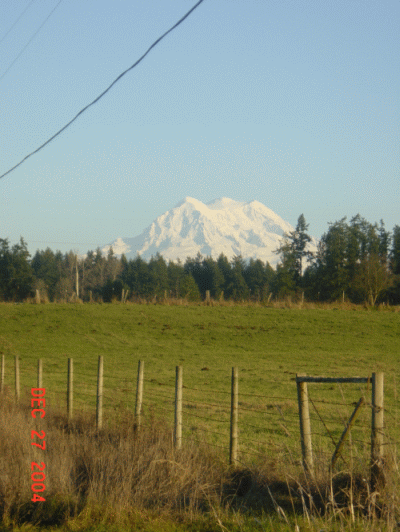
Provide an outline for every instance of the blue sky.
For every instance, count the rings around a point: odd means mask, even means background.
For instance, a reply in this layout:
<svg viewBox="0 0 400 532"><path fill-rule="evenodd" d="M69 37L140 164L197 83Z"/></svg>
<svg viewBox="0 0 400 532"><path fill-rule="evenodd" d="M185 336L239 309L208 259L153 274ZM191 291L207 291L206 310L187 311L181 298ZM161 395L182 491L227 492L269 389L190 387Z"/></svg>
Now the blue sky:
<svg viewBox="0 0 400 532"><path fill-rule="evenodd" d="M23 235L31 252L47 248L83 253L121 237L132 237L141 233L155 218L189 195L206 203L223 195L241 201L259 200L294 226L300 213L304 213L312 235L320 237L330 222L359 213L372 223L383 219L388 230L400 223L399 38L400 2L393 0L206 0L94 106L92 106L56 139L0 181L0 237L15 243ZM148 0L141 2L122 0L62 0L49 19L9 71L3 74L59 1L55 0L16 0L0 3L0 169L0 176L53 135L147 50L150 45L197 2L185 0ZM6 38L2 38L28 5L28 9Z"/></svg>

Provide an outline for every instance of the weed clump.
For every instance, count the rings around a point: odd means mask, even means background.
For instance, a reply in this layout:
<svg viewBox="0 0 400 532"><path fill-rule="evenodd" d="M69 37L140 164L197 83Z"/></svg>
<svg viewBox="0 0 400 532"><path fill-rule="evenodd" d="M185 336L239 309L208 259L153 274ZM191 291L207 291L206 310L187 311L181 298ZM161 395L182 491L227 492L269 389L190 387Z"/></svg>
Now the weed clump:
<svg viewBox="0 0 400 532"><path fill-rule="evenodd" d="M165 514L176 520L189 519L202 519L207 515L219 523L236 515L272 515L288 525L302 519L318 518L325 524L338 520L342 523L362 521L368 531L370 522L378 519L394 524L399 518L399 474L390 477L382 493L372 493L363 474L349 473L322 478L315 482L309 482L300 471L296 477L282 464L278 465L271 460L250 466L229 467L220 454L204 444L187 442L179 452L173 447L172 428L164 421L151 416L137 429L130 411L120 411L118 424L96 431L93 416L84 414L69 422L63 413L51 408L41 420L32 418L29 406L19 406L7 393L3 393L0 405L0 428L3 436L0 442L0 458L2 462L2 471L0 479L0 507L3 523L18 527L27 522L43 526L59 526L73 521L111 523L131 522L138 512ZM32 462L45 463L45 502L32 503L31 477ZM45 452L31 445L31 430L44 430L46 440Z"/></svg>

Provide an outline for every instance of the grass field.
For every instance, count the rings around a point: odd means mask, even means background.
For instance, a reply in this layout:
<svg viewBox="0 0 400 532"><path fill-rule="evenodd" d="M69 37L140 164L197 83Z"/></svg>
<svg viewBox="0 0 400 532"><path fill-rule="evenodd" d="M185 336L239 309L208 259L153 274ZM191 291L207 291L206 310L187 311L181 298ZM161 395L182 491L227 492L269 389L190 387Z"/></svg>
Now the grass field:
<svg viewBox="0 0 400 532"><path fill-rule="evenodd" d="M376 371L385 372L385 413L387 441L392 449L399 440L397 387L400 382L400 313L394 309L379 310L353 307L276 308L253 305L152 305L114 304L22 305L2 304L0 308L0 354L6 355L5 385L12 394L14 383L14 355L20 356L22 401L29 402L30 387L36 386L37 359L43 359L43 380L49 409L65 408L68 357L74 359L74 412L94 418L98 355L104 356L104 425L109 428L127 411L133 412L138 360L145 360L144 421L160 417L171 425L173 421L175 366L183 365L183 440L189 442L208 442L224 461L228 459L230 406L230 379L232 366L239 367L239 463L241 467L252 468L268 462L277 476L283 467L286 475L299 475L301 460L295 373L330 376L369 376ZM312 384L309 388L314 450L319 474L323 476L326 472L330 457L356 402L363 395L370 401L370 386ZM346 470L351 466L361 470L368 466L370 438L370 407L365 407L354 429L338 466Z"/></svg>

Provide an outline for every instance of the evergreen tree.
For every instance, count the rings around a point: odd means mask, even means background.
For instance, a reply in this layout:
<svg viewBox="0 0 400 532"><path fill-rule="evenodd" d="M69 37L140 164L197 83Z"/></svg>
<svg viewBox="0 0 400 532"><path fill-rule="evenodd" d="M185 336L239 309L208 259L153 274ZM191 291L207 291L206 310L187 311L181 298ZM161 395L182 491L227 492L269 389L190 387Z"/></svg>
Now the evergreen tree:
<svg viewBox="0 0 400 532"><path fill-rule="evenodd" d="M388 248L390 240L390 234L385 229L382 219L379 225L370 223L358 214L350 220L350 224L346 224L346 217L330 225L328 232L322 236L317 255L317 268L309 272L306 279L307 283L312 282L312 293L318 293L318 299L332 299L341 298L344 294L356 303L365 300L375 303L377 299L392 283L388 276L387 265Z"/></svg>
<svg viewBox="0 0 400 532"><path fill-rule="evenodd" d="M373 235L373 231L371 231L370 224L358 214L350 220L350 224L347 228L347 267L350 283L355 274L357 266L356 265L367 256L374 244L372 241Z"/></svg>
<svg viewBox="0 0 400 532"><path fill-rule="evenodd" d="M0 298L6 301L21 301L26 298L33 295L34 278L34 274L29 261L30 254L27 249L27 245L21 236L20 242L11 248L9 246L8 239L0 239Z"/></svg>
<svg viewBox="0 0 400 532"><path fill-rule="evenodd" d="M228 300L232 296L233 290L233 277L231 264L226 256L222 252L217 259L217 265L219 270L224 278L224 282L222 288L223 295L224 299Z"/></svg>
<svg viewBox="0 0 400 532"><path fill-rule="evenodd" d="M203 258L200 252L198 252L195 258L187 257L185 262L184 267L185 272L190 273L193 277L201 293L205 293L202 288L203 280L202 282L203 273L203 269L202 265L203 261Z"/></svg>
<svg viewBox="0 0 400 532"><path fill-rule="evenodd" d="M287 295L293 293L297 287L302 287L302 276L304 264L304 259L311 260L312 256L311 252L307 250L307 244L311 241L311 237L307 234L308 226L302 213L298 219L295 230L287 234L285 232L282 244L275 252L281 255L281 261L277 268L277 274L274 283L274 289L277 294Z"/></svg>
<svg viewBox="0 0 400 532"><path fill-rule="evenodd" d="M168 269L164 258L158 253L157 253L155 257L151 257L148 267L149 275L150 276L153 295L157 295L157 297L164 297L165 292L169 289Z"/></svg>
<svg viewBox="0 0 400 532"><path fill-rule="evenodd" d="M392 273L396 275L400 275L400 226L396 225L393 230L392 245L390 252L390 257L391 269Z"/></svg>
<svg viewBox="0 0 400 532"><path fill-rule="evenodd" d="M182 297L191 301L197 301L201 299L200 291L192 275L185 273L181 280L180 285L180 293Z"/></svg>
<svg viewBox="0 0 400 532"><path fill-rule="evenodd" d="M379 238L379 242L378 253L381 259L381 263L387 264L389 256L389 250L391 238L391 233L385 230L385 224L381 218L380 225L378 230Z"/></svg>
<svg viewBox="0 0 400 532"><path fill-rule="evenodd" d="M244 300L249 298L249 290L243 275L245 268L245 262L241 255L238 255L233 258L231 262L231 267L232 283L233 287L232 292L232 296L234 300Z"/></svg>
<svg viewBox="0 0 400 532"><path fill-rule="evenodd" d="M57 263L56 256L50 248L46 248L45 252L37 250L31 262L32 268L37 281L42 281L42 285L51 301L54 300L56 293L56 285L60 278L58 265Z"/></svg>
<svg viewBox="0 0 400 532"><path fill-rule="evenodd" d="M152 281L148 265L144 259L138 254L136 258L130 261L130 282L127 283L134 294L139 297L144 297L144 298L153 296L154 294L152 287Z"/></svg>
<svg viewBox="0 0 400 532"><path fill-rule="evenodd" d="M348 286L347 290L352 301L359 303L367 300L370 304L374 304L380 292L389 286L390 282L385 273L386 265L384 268L380 268L379 250L381 245L377 224L371 224L358 214L351 219L348 229L348 245L347 256Z"/></svg>
<svg viewBox="0 0 400 532"><path fill-rule="evenodd" d="M277 264L276 274L271 284L271 289L274 296L280 298L294 295L296 291L296 285L294 271L295 271L294 266L295 262L288 261L293 257L287 256L282 262Z"/></svg>
<svg viewBox="0 0 400 532"><path fill-rule="evenodd" d="M183 265L179 259L176 262L170 261L167 268L168 272L169 289L172 296L176 298L185 298L191 301L195 301L200 299L200 292L192 274L185 270Z"/></svg>
<svg viewBox="0 0 400 532"><path fill-rule="evenodd" d="M115 281L118 275L121 271L121 263L115 255L112 247L110 247L107 254L107 258L105 262L104 275L104 280L108 280Z"/></svg>
<svg viewBox="0 0 400 532"><path fill-rule="evenodd" d="M349 273L347 268L348 262L348 226L346 223L346 216L339 221L329 224L329 229L321 238L317 254L317 269L313 277L316 284L313 289L318 293L318 300L335 299L342 296L343 292L347 290L348 286Z"/></svg>
<svg viewBox="0 0 400 532"><path fill-rule="evenodd" d="M400 304L400 226L396 225L393 230L392 241L392 245L390 251L389 257L390 263L390 267L391 271L394 276L394 280L393 285L389 293L390 301L394 304Z"/></svg>
<svg viewBox="0 0 400 532"><path fill-rule="evenodd" d="M208 257L202 261L201 270L201 277L198 286L201 294L204 298L207 290L209 290L212 298L218 299L220 296L223 289L224 283L224 278L222 273L218 267L217 262L211 258L213 257Z"/></svg>
<svg viewBox="0 0 400 532"><path fill-rule="evenodd" d="M259 259L255 260L251 258L248 264L244 269L243 276L251 295L253 295L258 301L267 299L270 290L270 285L276 273L267 261L266 265Z"/></svg>
<svg viewBox="0 0 400 532"><path fill-rule="evenodd" d="M311 238L307 232L309 226L306 222L305 218L303 214L301 214L298 219L295 231L290 233L292 240L292 244L293 250L295 254L295 267L296 271L295 276L296 285L300 285L304 264L304 259L312 259L312 253L306 249L309 242L311 242Z"/></svg>
<svg viewBox="0 0 400 532"><path fill-rule="evenodd" d="M183 277L187 275L180 260L176 261L178 262L169 261L167 268L168 280L168 289L171 296L175 298L179 298L182 296L181 291L181 285Z"/></svg>

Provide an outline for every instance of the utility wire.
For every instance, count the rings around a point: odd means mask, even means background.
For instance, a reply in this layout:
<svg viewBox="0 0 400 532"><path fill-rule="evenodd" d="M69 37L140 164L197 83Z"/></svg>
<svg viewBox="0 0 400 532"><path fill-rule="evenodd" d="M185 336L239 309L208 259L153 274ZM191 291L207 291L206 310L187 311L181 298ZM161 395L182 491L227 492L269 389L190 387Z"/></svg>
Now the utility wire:
<svg viewBox="0 0 400 532"><path fill-rule="evenodd" d="M27 159L38 152L72 124L75 120L91 106L98 102L123 76L139 64L150 51L154 47L167 35L172 31L188 17L204 0L199 0L184 16L152 44L148 49L133 65L123 72L94 100L78 112L76 116L44 143L35 150L26 156L17 164L6 172L0 175L0 179L10 173L23 163Z"/></svg>
<svg viewBox="0 0 400 532"><path fill-rule="evenodd" d="M32 36L22 50L3 73L0 77L0 82L16 62L28 47L33 40L43 27L62 1L63 0L59 0L57 4L49 14L44 21Z"/></svg>
<svg viewBox="0 0 400 532"><path fill-rule="evenodd" d="M52 244L71 245L86 245L93 246L98 245L96 246L100 247L99 244L91 243L85 242L87 243L81 242L77 243L76 241L75 243L69 242L65 242L45 241L38 241L30 240L29 243L33 243Z"/></svg>
<svg viewBox="0 0 400 532"><path fill-rule="evenodd" d="M35 0L31 0L31 1L20 15L12 25L8 31L6 33L0 40L0 45L8 35L19 21Z"/></svg>

